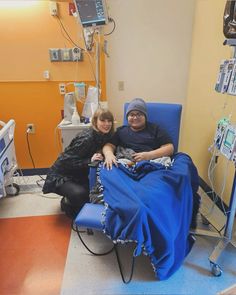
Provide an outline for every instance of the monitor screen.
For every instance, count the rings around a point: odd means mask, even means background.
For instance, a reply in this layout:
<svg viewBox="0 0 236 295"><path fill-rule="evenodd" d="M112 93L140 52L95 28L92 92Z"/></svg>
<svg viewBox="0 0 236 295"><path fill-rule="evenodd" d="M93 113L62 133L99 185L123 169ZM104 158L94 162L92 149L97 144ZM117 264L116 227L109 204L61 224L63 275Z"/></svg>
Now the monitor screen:
<svg viewBox="0 0 236 295"><path fill-rule="evenodd" d="M229 148L232 146L235 138L234 132L230 130L228 130L225 138L224 145Z"/></svg>
<svg viewBox="0 0 236 295"><path fill-rule="evenodd" d="M105 0L74 0L75 5L81 21L83 27L96 26L101 26L107 24L108 20L105 2Z"/></svg>

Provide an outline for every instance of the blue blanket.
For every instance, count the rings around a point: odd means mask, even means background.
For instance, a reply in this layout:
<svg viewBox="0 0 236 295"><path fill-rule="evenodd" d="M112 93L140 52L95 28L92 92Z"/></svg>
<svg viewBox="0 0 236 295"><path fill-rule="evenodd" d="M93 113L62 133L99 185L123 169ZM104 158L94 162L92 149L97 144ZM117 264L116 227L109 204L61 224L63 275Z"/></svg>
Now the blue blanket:
<svg viewBox="0 0 236 295"><path fill-rule="evenodd" d="M198 190L198 173L191 159L187 154L179 153L174 156L173 166L166 168L159 164L152 163L145 161L140 162L133 171L125 168L121 165L117 168L115 167L111 170L101 169L100 176L102 184L104 188L104 201L108 205L105 215L104 231L113 241L135 241L137 244L134 255L137 256L143 253L147 254L150 258L155 271L156 278L160 280L168 279L181 265L185 257L189 252L193 243L193 239L189 232L192 215L193 199L193 194Z"/></svg>

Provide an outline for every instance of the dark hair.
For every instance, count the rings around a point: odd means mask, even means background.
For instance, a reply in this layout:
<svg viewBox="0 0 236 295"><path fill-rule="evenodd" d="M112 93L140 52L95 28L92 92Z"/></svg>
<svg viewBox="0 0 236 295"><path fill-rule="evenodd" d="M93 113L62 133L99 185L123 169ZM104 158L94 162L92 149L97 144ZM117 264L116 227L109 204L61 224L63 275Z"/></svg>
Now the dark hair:
<svg viewBox="0 0 236 295"><path fill-rule="evenodd" d="M108 120L112 122L112 126L110 132L108 133L113 133L114 131L114 117L112 113L108 109L98 108L95 112L92 118L91 124L92 122L92 126L95 130L99 130L97 128L97 121L98 119L103 120Z"/></svg>

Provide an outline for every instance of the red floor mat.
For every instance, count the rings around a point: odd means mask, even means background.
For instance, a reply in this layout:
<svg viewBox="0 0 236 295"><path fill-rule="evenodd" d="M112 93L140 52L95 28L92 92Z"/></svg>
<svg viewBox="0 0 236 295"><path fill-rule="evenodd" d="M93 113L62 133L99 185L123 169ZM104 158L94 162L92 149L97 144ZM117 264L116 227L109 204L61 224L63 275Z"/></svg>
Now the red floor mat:
<svg viewBox="0 0 236 295"><path fill-rule="evenodd" d="M71 230L70 225L70 220L63 215L27 217L18 218L0 219L0 295L16 295L20 294L25 295L39 294L48 295L59 295L60 291L66 259Z"/></svg>

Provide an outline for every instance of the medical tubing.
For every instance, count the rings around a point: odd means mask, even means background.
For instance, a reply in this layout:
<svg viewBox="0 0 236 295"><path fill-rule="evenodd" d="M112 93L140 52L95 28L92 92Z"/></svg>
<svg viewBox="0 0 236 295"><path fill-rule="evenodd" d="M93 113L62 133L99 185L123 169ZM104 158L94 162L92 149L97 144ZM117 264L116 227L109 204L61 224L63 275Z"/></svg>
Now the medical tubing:
<svg viewBox="0 0 236 295"><path fill-rule="evenodd" d="M211 190L211 191L207 192L212 194L213 203L210 209L208 209L208 213L205 215L209 217L212 213L218 199L218 197L215 192L214 187L214 182L212 178L214 169L215 169L216 165L215 161L213 161L216 156L216 149L214 148L212 157L211 158L208 168L208 178L210 182ZM212 169L212 164L214 164L213 168Z"/></svg>
<svg viewBox="0 0 236 295"><path fill-rule="evenodd" d="M229 166L230 160L228 160L226 164L225 172L224 173L224 177L222 185L222 188L219 196L220 196L221 205L225 216L229 213L230 213L230 211L226 211L225 208L224 201L223 203L224 199L223 196L226 184L227 176L228 176Z"/></svg>
<svg viewBox="0 0 236 295"><path fill-rule="evenodd" d="M209 211L207 215L208 216L210 216L212 213L218 199L218 197L216 193L215 192L214 182L213 175L214 177L213 173L216 166L215 160L214 162L213 161L216 156L217 156L216 153L217 151L215 147L213 153L213 154L208 167L208 179L209 179L212 190L213 198L213 202L214 202L211 209ZM225 188L228 171L229 161L227 161L227 165L224 173L224 177L222 185L220 194L219 195L222 209L225 216L230 212L228 212L225 210L225 206L223 200L223 195ZM212 169L211 165L212 167L212 163L214 163L214 165Z"/></svg>
<svg viewBox="0 0 236 295"><path fill-rule="evenodd" d="M77 44L73 41L66 29L59 16L56 16L57 20L58 20L61 27L66 34L68 38L70 39L68 40L66 37L66 39L72 43L72 44L82 50L85 50L82 48Z"/></svg>
<svg viewBox="0 0 236 295"><path fill-rule="evenodd" d="M109 21L112 22L113 22L113 26L112 30L108 33L104 34L104 36L108 36L112 34L115 30L116 26L116 24L113 18L109 17Z"/></svg>

